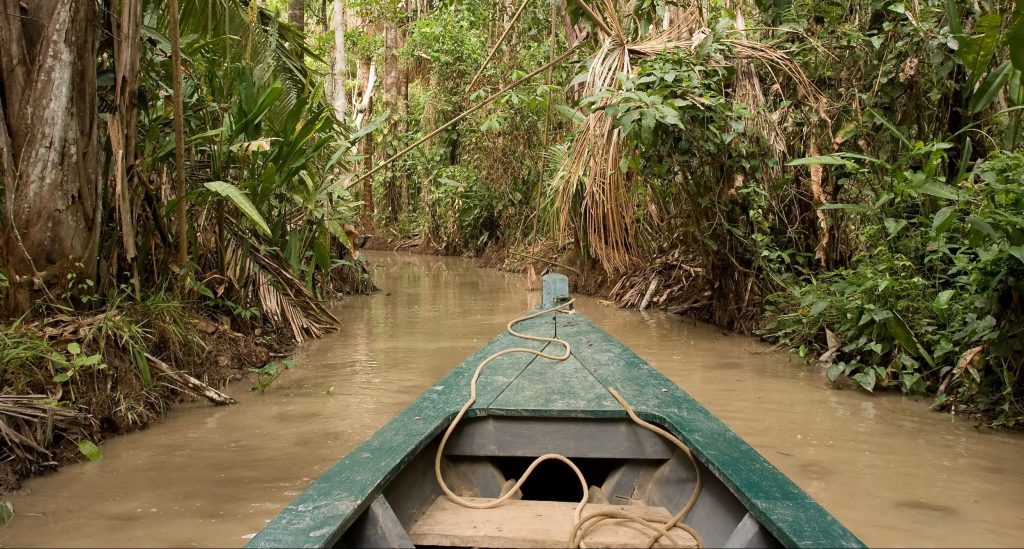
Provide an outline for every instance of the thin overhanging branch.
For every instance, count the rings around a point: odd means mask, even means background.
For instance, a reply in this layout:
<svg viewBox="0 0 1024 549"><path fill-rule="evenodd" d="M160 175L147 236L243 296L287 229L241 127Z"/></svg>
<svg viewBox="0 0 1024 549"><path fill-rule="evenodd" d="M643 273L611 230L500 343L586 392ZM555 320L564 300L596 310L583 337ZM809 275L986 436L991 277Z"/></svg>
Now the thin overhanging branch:
<svg viewBox="0 0 1024 549"><path fill-rule="evenodd" d="M442 125L382 162L369 171L347 183L344 188L348 188L365 179L415 148L432 137L488 104L508 91L527 81L554 65L569 57L582 43L579 43L554 60L534 70L525 76L511 83L474 106Z"/></svg>
<svg viewBox="0 0 1024 549"><path fill-rule="evenodd" d="M498 49L502 44L514 26L519 17L523 12L525 8L531 0L523 0L519 8L514 15L502 34L492 48L467 87L467 93L471 91L474 85Z"/></svg>

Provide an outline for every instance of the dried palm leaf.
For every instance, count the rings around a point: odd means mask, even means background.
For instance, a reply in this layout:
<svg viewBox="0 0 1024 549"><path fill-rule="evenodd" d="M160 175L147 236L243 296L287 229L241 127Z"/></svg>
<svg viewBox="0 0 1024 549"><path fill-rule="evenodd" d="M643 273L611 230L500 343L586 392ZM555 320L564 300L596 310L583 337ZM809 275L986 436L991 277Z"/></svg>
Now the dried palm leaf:
<svg viewBox="0 0 1024 549"><path fill-rule="evenodd" d="M257 303L268 320L276 326L287 326L296 342L300 342L309 337L316 338L336 328L338 320L310 290L304 283L293 275L287 266L287 260L277 251L259 250L249 242L237 236L229 240L225 254L225 264L228 277Z"/></svg>
<svg viewBox="0 0 1024 549"><path fill-rule="evenodd" d="M628 263L635 232L633 217L635 207L628 193L635 183L635 174L620 169L623 153L621 133L603 111L614 99L606 97L599 100L577 131L571 151L556 173L552 182L561 244L574 236L584 239L589 249L608 273L622 272ZM711 32L706 28L702 12L696 3L666 17L661 29L647 37L626 44L621 23L611 0L601 0L593 18L605 23L611 32L593 58L583 90L583 96L593 96L603 90L618 88L618 74L633 74L633 60L654 56L679 48L695 49ZM764 104L758 75L749 61L756 60L767 66L769 71L778 70L792 79L802 99L827 120L827 103L825 98L804 73L787 55L771 46L739 37L722 41L731 49L732 62L740 66L737 98L754 107ZM775 148L775 154L781 158L785 154L784 139L774 117L763 115L754 121Z"/></svg>
<svg viewBox="0 0 1024 549"><path fill-rule="evenodd" d="M18 466L26 470L36 472L42 464L54 461L52 454L47 448L58 437L69 439L78 439L90 437L97 429L96 421L88 414L77 409L59 405L46 395L5 395L0 395L0 438L3 442L0 446L0 461L14 460Z"/></svg>

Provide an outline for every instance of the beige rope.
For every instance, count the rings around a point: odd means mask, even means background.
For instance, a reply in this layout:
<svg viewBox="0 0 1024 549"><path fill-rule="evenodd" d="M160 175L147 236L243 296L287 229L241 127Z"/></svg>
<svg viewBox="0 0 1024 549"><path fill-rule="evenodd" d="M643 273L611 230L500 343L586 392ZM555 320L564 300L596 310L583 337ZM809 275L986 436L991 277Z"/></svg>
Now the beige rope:
<svg viewBox="0 0 1024 549"><path fill-rule="evenodd" d="M486 502L471 501L456 494L448 487L442 476L441 463L444 449L451 435L477 398L477 383L483 370L490 362L503 355L520 352L556 361L564 361L571 356L571 347L568 342L558 338L550 338L519 333L512 327L517 323L553 312L564 312L575 300L571 300L563 304L511 320L506 327L508 333L524 340L561 344L564 348L564 353L557 355L523 347L504 349L489 356L478 365L471 380L469 397L446 430L436 453L434 466L435 476L440 488L452 501L467 508L486 509L498 507L511 499L541 462L552 460L563 462L571 468L580 482L583 495L574 512L575 525L570 538L571 547L583 547L583 541L588 531L605 520L627 521L641 526L654 533L645 546L649 549L663 537L678 547L683 545L670 534L670 530L677 527L691 534L699 547L703 546L702 539L696 531L681 521L694 506L702 485L700 471L692 454L682 442L664 430L639 418L630 406L614 389L609 387L608 391L623 407L630 419L639 425L667 439L679 448L689 457L696 473L696 487L689 500L680 512L665 523L651 522L621 511L612 510L594 513L583 519L581 515L589 497L589 487L581 470L568 458L559 454L545 454L535 459L515 484L500 497Z"/></svg>
<svg viewBox="0 0 1024 549"><path fill-rule="evenodd" d="M675 546L681 545L667 534L673 528L678 527L691 534L699 547L703 547L703 540L697 531L682 521L693 508L702 488L702 476L696 461L688 447L678 439L663 429L640 418L626 401L613 387L606 388L612 396L624 409L632 421L666 439L680 449L690 460L695 472L696 478L694 490L686 504L679 512L663 525L659 524L647 523L636 517L628 516L621 516L620 512L612 511L598 512L588 516L583 523L577 522L570 540L571 547L579 547L587 531L605 520L616 519L626 519L649 528L656 532L648 541L645 547L649 549L663 536L668 537Z"/></svg>

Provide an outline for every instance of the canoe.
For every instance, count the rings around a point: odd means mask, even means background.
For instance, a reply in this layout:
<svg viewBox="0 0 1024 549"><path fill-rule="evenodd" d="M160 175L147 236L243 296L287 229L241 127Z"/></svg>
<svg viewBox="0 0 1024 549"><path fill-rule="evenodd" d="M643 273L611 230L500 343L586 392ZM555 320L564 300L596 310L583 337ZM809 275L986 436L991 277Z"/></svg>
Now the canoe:
<svg viewBox="0 0 1024 549"><path fill-rule="evenodd" d="M436 383L376 433L322 475L252 538L247 547L642 547L864 547L856 536L693 398L570 306L567 278L555 273L543 277L541 307L511 327L527 340L507 332L496 337ZM475 399L467 406L474 375L488 357L475 385Z"/></svg>

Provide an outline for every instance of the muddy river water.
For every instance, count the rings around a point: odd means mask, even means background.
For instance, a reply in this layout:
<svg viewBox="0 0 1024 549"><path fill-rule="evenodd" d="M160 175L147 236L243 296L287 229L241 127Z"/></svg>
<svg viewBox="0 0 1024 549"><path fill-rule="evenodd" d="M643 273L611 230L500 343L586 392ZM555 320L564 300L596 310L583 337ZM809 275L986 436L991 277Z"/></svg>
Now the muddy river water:
<svg viewBox="0 0 1024 549"><path fill-rule="evenodd" d="M473 267L472 260L372 252L380 294L346 299L336 305L343 330L301 347L295 368L286 373L264 394L250 393L242 382L228 389L240 404L222 409L198 403L175 408L164 421L145 431L106 441L99 462L77 464L24 484L25 492L11 497L17 515L0 533L0 546L240 546L324 470L375 431L439 377L504 328L505 322L534 306L540 297L526 291L522 277ZM577 307L703 403L871 546L1019 546L1024 543L1024 435L977 431L972 423L929 411L926 404L892 395L870 396L858 391L831 389L825 379L785 352L769 352L761 342L656 312L623 311L583 297Z"/></svg>

